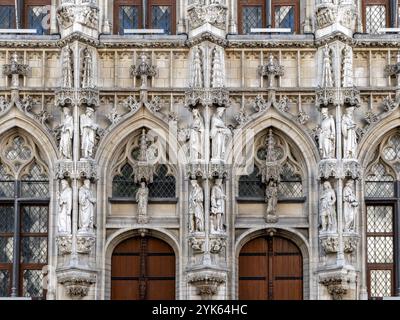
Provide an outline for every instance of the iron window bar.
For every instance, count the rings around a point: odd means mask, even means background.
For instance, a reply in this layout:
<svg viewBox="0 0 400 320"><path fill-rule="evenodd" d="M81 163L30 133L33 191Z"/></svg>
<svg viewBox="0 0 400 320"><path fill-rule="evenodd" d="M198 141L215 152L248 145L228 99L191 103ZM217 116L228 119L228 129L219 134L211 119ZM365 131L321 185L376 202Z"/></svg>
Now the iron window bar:
<svg viewBox="0 0 400 320"><path fill-rule="evenodd" d="M124 34L163 34L165 33L164 29L124 29Z"/></svg>

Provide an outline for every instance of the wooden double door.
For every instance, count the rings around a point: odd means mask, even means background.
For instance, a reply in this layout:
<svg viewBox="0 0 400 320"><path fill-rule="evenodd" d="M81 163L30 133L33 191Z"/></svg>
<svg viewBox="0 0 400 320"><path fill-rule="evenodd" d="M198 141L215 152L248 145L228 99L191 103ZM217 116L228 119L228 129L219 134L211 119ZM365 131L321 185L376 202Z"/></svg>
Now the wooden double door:
<svg viewBox="0 0 400 320"><path fill-rule="evenodd" d="M111 300L171 300L175 299L175 255L173 249L165 242L156 238L146 236L144 237L134 237L121 242L114 250L112 257L111 280Z"/></svg>
<svg viewBox="0 0 400 320"><path fill-rule="evenodd" d="M301 252L297 246L291 241L285 238L274 236L267 236L254 239L245 244L242 249L239 256L239 299L248 300L299 300L303 299L303 264Z"/></svg>

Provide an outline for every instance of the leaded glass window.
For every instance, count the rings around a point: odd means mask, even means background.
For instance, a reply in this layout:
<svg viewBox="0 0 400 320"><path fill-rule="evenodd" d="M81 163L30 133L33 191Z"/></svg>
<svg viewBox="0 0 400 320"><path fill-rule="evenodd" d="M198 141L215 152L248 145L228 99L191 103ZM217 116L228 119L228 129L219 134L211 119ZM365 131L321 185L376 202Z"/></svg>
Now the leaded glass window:
<svg viewBox="0 0 400 320"><path fill-rule="evenodd" d="M367 205L367 260L370 295L371 298L379 298L392 295L393 280L394 254L393 223L393 206L389 205Z"/></svg>
<svg viewBox="0 0 400 320"><path fill-rule="evenodd" d="M0 5L0 29L11 29L15 28L15 9L14 5Z"/></svg>
<svg viewBox="0 0 400 320"><path fill-rule="evenodd" d="M121 169L119 174L115 175L113 179L112 188L112 196L118 198L118 197L127 198L133 198L136 193L138 186L134 181L134 174L132 166L126 163Z"/></svg>
<svg viewBox="0 0 400 320"><path fill-rule="evenodd" d="M285 198L298 198L303 197L303 193L302 182L301 176L295 172L294 168L289 163L285 163L282 169L281 180L278 185L278 197Z"/></svg>
<svg viewBox="0 0 400 320"><path fill-rule="evenodd" d="M293 31L294 31L295 25L295 7L293 6L275 6L274 9L274 24L276 28L289 28Z"/></svg>
<svg viewBox="0 0 400 320"><path fill-rule="evenodd" d="M388 174L384 165L379 163L372 166L370 170L370 174L366 177L365 190L365 197L372 197L376 198L383 197L394 197L394 180L392 176Z"/></svg>
<svg viewBox="0 0 400 320"><path fill-rule="evenodd" d="M139 28L139 6L120 6L119 9L119 23L120 27L119 30L119 34L124 34L124 29L135 29Z"/></svg>
<svg viewBox="0 0 400 320"><path fill-rule="evenodd" d="M265 184L261 182L261 177L260 172L257 166L255 166L253 171L252 173L248 175L242 176L239 178L239 198L261 198L265 197Z"/></svg>
<svg viewBox="0 0 400 320"><path fill-rule="evenodd" d="M250 34L252 28L262 28L263 26L263 19L262 15L263 13L262 6L244 6L242 10L242 30L244 34Z"/></svg>
<svg viewBox="0 0 400 320"><path fill-rule="evenodd" d="M378 33L378 30L387 26L387 21L388 9L389 7L386 0L377 1L373 1L365 0L365 31L368 33Z"/></svg>
<svg viewBox="0 0 400 320"><path fill-rule="evenodd" d="M169 6L152 6L152 20L151 22L152 28L159 29L163 29L165 34L171 34L171 7Z"/></svg>
<svg viewBox="0 0 400 320"><path fill-rule="evenodd" d="M36 29L38 34L42 35L43 34L48 34L49 32L50 20L50 6L38 6L34 5L36 6L28 6L27 19L27 28L32 29Z"/></svg>
<svg viewBox="0 0 400 320"><path fill-rule="evenodd" d="M161 165L158 169L156 174L154 177L153 183L149 185L149 197L152 198L162 198L160 199L175 198L176 196L176 180L174 176L168 173L168 169L166 165Z"/></svg>
<svg viewBox="0 0 400 320"><path fill-rule="evenodd" d="M42 286L42 268L47 264L48 248L49 186L47 171L37 145L29 137L18 134L7 135L0 140L4 144L0 150L0 296L9 296L13 287L19 296L25 296L35 298L43 298L44 294ZM18 269L19 278L12 280L11 275Z"/></svg>

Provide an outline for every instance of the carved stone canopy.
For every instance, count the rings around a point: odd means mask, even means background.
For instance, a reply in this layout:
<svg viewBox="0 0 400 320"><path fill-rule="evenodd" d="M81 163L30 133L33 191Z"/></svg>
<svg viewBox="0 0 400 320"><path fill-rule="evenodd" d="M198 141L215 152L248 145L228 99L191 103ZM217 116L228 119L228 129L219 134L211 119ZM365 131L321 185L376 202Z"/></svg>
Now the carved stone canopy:
<svg viewBox="0 0 400 320"><path fill-rule="evenodd" d="M96 278L95 274L86 271L75 269L70 269L60 274L58 278L58 282L64 286L68 295L73 299L80 299L88 295L89 290L90 286L96 282Z"/></svg>
<svg viewBox="0 0 400 320"><path fill-rule="evenodd" d="M316 91L316 104L317 108L321 108L341 104L347 106L357 107L357 108L361 106L360 97L360 91L355 87L345 88L323 87L319 87Z"/></svg>
<svg viewBox="0 0 400 320"><path fill-rule="evenodd" d="M208 106L214 105L222 107L229 107L229 91L224 88L212 88L208 89L198 88L191 88L185 92L185 106L189 108L193 108L199 105Z"/></svg>
<svg viewBox="0 0 400 320"><path fill-rule="evenodd" d="M226 278L224 273L219 271L209 270L202 270L188 276L188 282L196 287L198 293L201 297L202 300L209 300L217 293L218 287L222 284L226 282Z"/></svg>
<svg viewBox="0 0 400 320"><path fill-rule="evenodd" d="M9 64L5 64L3 67L3 74L9 76L14 74L19 75L25 76L28 74L29 68L30 70L29 65L20 63L20 58L17 52L13 52L10 57L9 62Z"/></svg>
<svg viewBox="0 0 400 320"><path fill-rule="evenodd" d="M338 253L339 242L338 235L336 234L326 234L322 236L320 236L320 240L321 246L325 253L326 254Z"/></svg>

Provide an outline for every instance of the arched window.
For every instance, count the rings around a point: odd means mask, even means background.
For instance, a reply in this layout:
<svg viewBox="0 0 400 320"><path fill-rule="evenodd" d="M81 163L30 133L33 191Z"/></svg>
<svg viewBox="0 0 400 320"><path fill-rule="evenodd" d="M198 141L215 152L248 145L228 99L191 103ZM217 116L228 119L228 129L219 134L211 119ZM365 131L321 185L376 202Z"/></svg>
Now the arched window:
<svg viewBox="0 0 400 320"><path fill-rule="evenodd" d="M176 8L175 1L171 0L116 0L114 3L114 33L119 34L124 34L124 29L163 29L165 34L175 34Z"/></svg>
<svg viewBox="0 0 400 320"><path fill-rule="evenodd" d="M363 17L364 29L366 33L373 33L371 34L377 33L380 28L388 27L389 23L390 11L389 0L363 0L363 8L362 13Z"/></svg>
<svg viewBox="0 0 400 320"><path fill-rule="evenodd" d="M16 22L18 19L19 23L19 28L32 29L36 29L38 34L48 34L50 29L50 10L51 0L25 0L17 2L13 0L4 0L0 2L0 29L13 29L17 27Z"/></svg>
<svg viewBox="0 0 400 320"><path fill-rule="evenodd" d="M262 0L238 0L238 17L239 33L244 34L250 34L252 28L264 28L268 27L277 28L290 28L293 33L298 33L300 29L299 14L299 0L292 1L290 0L273 0L269 2Z"/></svg>
<svg viewBox="0 0 400 320"><path fill-rule="evenodd" d="M0 163L0 296L16 295L40 299L45 297L45 293L42 287L43 275L42 269L47 263L49 200L49 185L47 169L41 159L36 145L29 139L18 134L14 134L6 140L5 144L1 146Z"/></svg>
<svg viewBox="0 0 400 320"><path fill-rule="evenodd" d="M394 253L400 249L400 237L399 233L400 223L399 205L400 201L400 133L394 133L384 139L379 147L372 163L368 166L365 181L366 223L366 231L367 281L369 297L373 299L395 295L395 288L399 286L400 281L398 268L399 264L399 255Z"/></svg>

